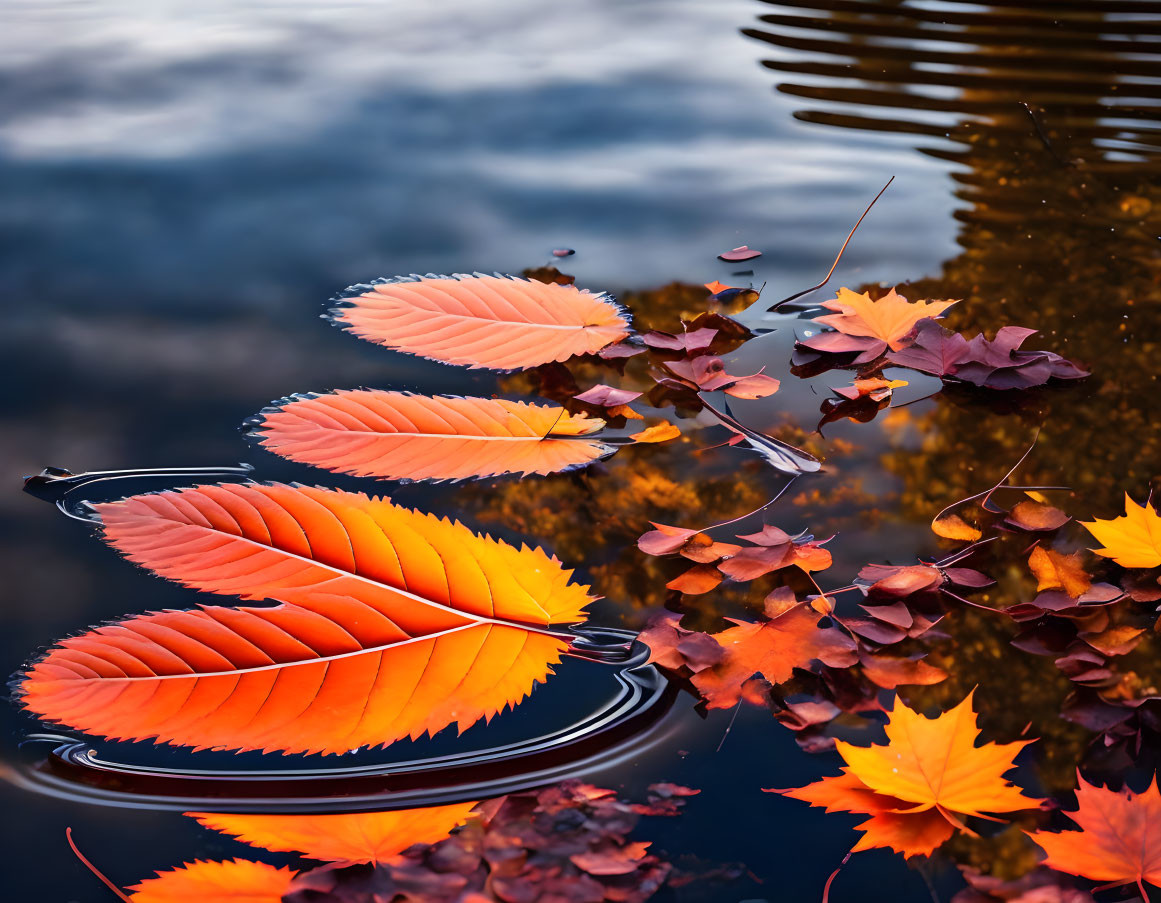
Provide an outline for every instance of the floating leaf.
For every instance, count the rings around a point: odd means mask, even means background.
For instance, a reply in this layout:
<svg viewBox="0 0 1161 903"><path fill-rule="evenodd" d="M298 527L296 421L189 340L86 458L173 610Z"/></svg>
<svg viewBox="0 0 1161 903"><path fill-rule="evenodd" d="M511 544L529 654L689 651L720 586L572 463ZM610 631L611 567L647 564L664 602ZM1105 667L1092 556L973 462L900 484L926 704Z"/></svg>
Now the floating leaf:
<svg viewBox="0 0 1161 903"><path fill-rule="evenodd" d="M1106 520L1099 519L1081 523L1104 547L1093 550L1099 555L1109 558L1126 568L1152 568L1161 565L1161 517L1151 505L1138 505L1125 493L1125 515Z"/></svg>
<svg viewBox="0 0 1161 903"><path fill-rule="evenodd" d="M706 349L712 344L719 333L719 329L706 327L682 332L681 334L672 334L659 331L653 331L644 335L642 339L645 344L652 348L690 353Z"/></svg>
<svg viewBox="0 0 1161 903"><path fill-rule="evenodd" d="M868 397L875 401L880 401L891 396L893 389L904 387L910 384L905 380L886 380L879 377L864 379L856 379L851 386L841 387L833 387L831 391L851 401L864 397Z"/></svg>
<svg viewBox="0 0 1161 903"><path fill-rule="evenodd" d="M1026 500L1016 504L1005 518L1005 522L1020 529L1033 532L1050 531L1057 529L1069 521L1070 517L1055 507L1038 501Z"/></svg>
<svg viewBox="0 0 1161 903"><path fill-rule="evenodd" d="M744 399L756 399L766 397L778 391L780 385L779 381L760 372L745 376L737 376L727 372L722 358L703 354L688 361L668 361L664 366L694 389L702 391L723 391L727 394Z"/></svg>
<svg viewBox="0 0 1161 903"><path fill-rule="evenodd" d="M336 862L383 862L415 844L431 844L443 839L470 817L476 801L448 805L395 811L308 815L229 814L197 812L186 813L208 828L237 837L240 841L272 851L297 852L308 858Z"/></svg>
<svg viewBox="0 0 1161 903"><path fill-rule="evenodd" d="M830 326L847 336L870 338L884 343L893 351L898 351L906 344L904 340L920 320L939 316L956 301L924 301L910 302L892 289L886 296L873 301L867 293L856 293L846 288L840 288L837 298L822 303L822 306L838 313L815 318L814 322Z"/></svg>
<svg viewBox="0 0 1161 903"><path fill-rule="evenodd" d="M931 528L938 536L948 539L972 542L982 538L982 532L977 528L969 524L956 514L949 514L932 521Z"/></svg>
<svg viewBox="0 0 1161 903"><path fill-rule="evenodd" d="M717 587L723 581L723 575L713 564L698 564L667 583L665 587L690 595L697 595L706 593Z"/></svg>
<svg viewBox="0 0 1161 903"><path fill-rule="evenodd" d="M863 653L860 657L860 663L867 678L880 687L891 690L904 685L931 685L942 682L948 677L947 672L919 658L915 659L877 654Z"/></svg>
<svg viewBox="0 0 1161 903"><path fill-rule="evenodd" d="M819 615L803 602L784 609L776 601L767 606L768 619L754 623L728 619L735 625L715 635L686 630L677 625L678 616L669 616L666 621L652 626L639 636L650 647L652 660L674 671L686 666L692 673L692 683L706 700L708 708L728 708L738 703L747 680L757 673L774 685L789 680L796 668L807 668L815 659L833 667L848 667L857 661L855 642L840 629L818 627Z"/></svg>
<svg viewBox="0 0 1161 903"><path fill-rule="evenodd" d="M962 336L944 328L930 318L917 322L914 330L905 340L905 347L895 349L887 357L894 364L928 373L943 378L952 378L992 389L1022 389L1046 384L1051 379L1075 379L1087 376L1087 372L1055 353L1046 351L1022 351L1019 346L1037 330L1011 326L1001 327L992 341L981 334L969 341Z"/></svg>
<svg viewBox="0 0 1161 903"><path fill-rule="evenodd" d="M498 369L525 369L554 361L563 361L577 355L594 353L629 336L628 321L623 311L603 294L594 294L570 285L549 284L510 276L466 275L412 276L352 287L330 312L333 323L366 340L397 350L451 364Z"/></svg>
<svg viewBox="0 0 1161 903"><path fill-rule="evenodd" d="M223 861L193 861L171 870L157 873L157 877L148 879L130 888L132 903L281 903L282 897L289 892L295 873L288 868L277 868L262 862L243 860Z"/></svg>
<svg viewBox="0 0 1161 903"><path fill-rule="evenodd" d="M896 700L888 713L887 744L860 748L838 740L835 747L846 763L841 775L827 778L802 788L777 792L827 809L871 815L869 819L856 827L865 833L852 850L888 847L909 857L930 854L963 825L959 817L1016 811L1035 807L1039 801L1022 795L1003 775L1014 767L1013 757L1031 741L975 746L979 735L970 694L958 706L929 720Z"/></svg>
<svg viewBox="0 0 1161 903"><path fill-rule="evenodd" d="M570 414L557 405L535 404L498 399L429 396L377 390L348 390L325 394L297 396L265 409L255 420L252 433L263 447L285 458L340 473L397 480L453 480L509 474L548 474L583 466L615 452L615 448L584 436L605 426L603 420Z"/></svg>
<svg viewBox="0 0 1161 903"><path fill-rule="evenodd" d="M925 318L917 322L906 346L890 353L887 358L894 364L940 377L948 376L954 373L957 362L968 354L968 342L964 337L943 327L933 319Z"/></svg>
<svg viewBox="0 0 1161 903"><path fill-rule="evenodd" d="M1061 588L1075 599L1081 596L1091 587L1091 579L1081 563L1079 554L1066 555L1037 545L1029 557L1029 566L1038 581L1037 591Z"/></svg>
<svg viewBox="0 0 1161 903"><path fill-rule="evenodd" d="M1044 831L1029 833L1029 837L1049 854L1044 864L1059 871L1117 885L1135 883L1144 901L1149 899L1144 882L1161 888L1161 796L1155 776L1146 791L1138 796L1126 788L1119 792L1089 784L1081 778L1076 792L1077 810L1066 814L1081 830L1056 833Z"/></svg>
<svg viewBox="0 0 1161 903"><path fill-rule="evenodd" d="M749 547L743 547L729 557L719 566L722 572L735 580L748 581L783 568L796 566L807 572L826 569L832 564L832 556L823 546L827 540L794 539L777 527L767 525L759 532L737 537L754 544Z"/></svg>
<svg viewBox="0 0 1161 903"><path fill-rule="evenodd" d="M617 407L625 405L639 398L644 393L635 391L613 387L602 384L598 384L586 391L575 396L574 400L605 407Z"/></svg>
<svg viewBox="0 0 1161 903"><path fill-rule="evenodd" d="M965 352L956 363L952 372L955 378L983 387L995 389L1023 389L1046 384L1051 379L1080 379L1090 374L1056 353L1045 351L1022 351L1019 346L1038 330L1006 325L998 330L993 340L989 340L981 334L971 340Z"/></svg>
<svg viewBox="0 0 1161 903"><path fill-rule="evenodd" d="M568 582L571 573L538 549L513 547L447 521L357 493L275 485L210 485L140 496L95 506L104 523L105 538L130 559L190 587L252 599L281 599L284 604L263 608L204 607L195 611L166 611L135 617L64 640L33 665L19 685L24 705L38 715L104 736L219 748L331 753L433 733L455 722L461 730L521 701L557 662L568 641L545 627L582 620L588 588Z"/></svg>
<svg viewBox="0 0 1161 903"><path fill-rule="evenodd" d="M761 252L751 249L747 246L743 245L718 255L719 259L729 262L737 262L749 260L761 256Z"/></svg>
<svg viewBox="0 0 1161 903"><path fill-rule="evenodd" d="M680 437L681 433L678 427L670 422L666 421L648 427L642 431L631 435L630 438L639 443L658 443L668 441Z"/></svg>

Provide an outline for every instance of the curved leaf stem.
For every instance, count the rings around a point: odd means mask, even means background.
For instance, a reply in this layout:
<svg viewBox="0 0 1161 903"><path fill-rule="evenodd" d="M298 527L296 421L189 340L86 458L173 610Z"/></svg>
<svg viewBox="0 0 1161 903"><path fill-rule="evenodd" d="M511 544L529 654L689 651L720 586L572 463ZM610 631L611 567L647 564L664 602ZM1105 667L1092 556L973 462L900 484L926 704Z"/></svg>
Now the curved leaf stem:
<svg viewBox="0 0 1161 903"><path fill-rule="evenodd" d="M869 204L852 228L839 250L837 255L828 272L821 282L786 298L767 308L767 312L772 312L784 305L816 290L825 286L829 281L840 261L849 243L862 222L879 199L896 178L893 174L888 181Z"/></svg>

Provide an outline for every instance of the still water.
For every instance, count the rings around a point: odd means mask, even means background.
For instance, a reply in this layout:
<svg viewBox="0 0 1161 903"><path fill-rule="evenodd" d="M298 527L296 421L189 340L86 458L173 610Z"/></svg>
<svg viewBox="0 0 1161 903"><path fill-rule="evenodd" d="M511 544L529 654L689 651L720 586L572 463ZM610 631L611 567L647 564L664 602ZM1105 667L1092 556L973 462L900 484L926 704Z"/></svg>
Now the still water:
<svg viewBox="0 0 1161 903"><path fill-rule="evenodd" d="M34 651L79 628L131 612L194 606L197 594L138 571L48 506L20 493L20 478L50 464L79 470L253 462L261 479L320 481L320 475L249 446L237 426L267 402L292 392L361 386L464 393L549 391L532 376L496 380L357 343L317 319L327 298L347 284L408 272L516 272L553 263L552 248L576 248L560 266L585 287L615 293L644 325L663 328L702 305L701 282L752 280L773 301L818 281L861 210L892 174L896 178L844 255L833 286L899 285L907 297L961 298L948 323L971 331L1012 323L1041 329L1041 345L1088 364L1096 375L1081 386L991 403L953 392L868 423L839 422L809 440L831 377L797 381L786 374L795 328L787 317L731 358L784 378L782 393L746 407L748 423L802 440L827 458L829 476L788 497L777 522L836 539L833 581L846 584L867 561L907 562L939 550L926 524L943 505L992 485L1041 431L1027 480L1073 486L1076 513L1109 516L1126 489L1139 498L1157 486L1161 448L1156 368L1159 336L1161 5L1142 0L1036 3L691 0L306 3L9 3L0 42L5 321L0 343L9 389L3 409L3 670L13 674ZM761 792L834 773L835 754L805 755L789 733L756 707L702 717L684 695L658 736L585 776L636 799L659 780L700 788L678 819L652 819L637 832L676 863L744 863L748 876L661 890L660 900L813 900L852 842L851 820ZM642 558L632 544L650 520L699 526L758 507L780 484L760 461L660 446L627 450L582 477L386 488L399 503L450 514L508 539L532 538L575 566L600 596L592 622L637 630L666 603L664 563ZM183 861L256 854L169 811L54 799L0 784L6 893L13 899L100 900L106 893L66 849L64 826L121 886ZM944 656L953 678L908 695L920 705L949 705L979 684L985 726L1013 737L1029 721L1045 739L1035 778L1046 791L1066 791L1089 735L1057 717L1068 686L1055 670L1008 647L1006 626L963 617ZM962 883L951 869L922 876L887 851L857 855L836 884L833 900L947 900ZM532 732L551 730L593 686L585 664L570 662L514 716ZM687 598L688 622L706 628L745 609L740 596ZM37 724L4 707L4 758ZM125 746L122 756L186 766L190 759ZM764 255L742 266L715 255L745 242ZM915 382L907 401L938 388Z"/></svg>

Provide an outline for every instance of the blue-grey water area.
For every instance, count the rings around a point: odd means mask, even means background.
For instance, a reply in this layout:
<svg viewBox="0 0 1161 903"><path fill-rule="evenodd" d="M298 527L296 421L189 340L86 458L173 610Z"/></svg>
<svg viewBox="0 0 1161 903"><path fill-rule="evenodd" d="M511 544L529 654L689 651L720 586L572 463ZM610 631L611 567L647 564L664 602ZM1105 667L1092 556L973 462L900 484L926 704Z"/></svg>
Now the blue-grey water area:
<svg viewBox="0 0 1161 903"><path fill-rule="evenodd" d="M764 368L783 382L778 394L731 408L748 425L806 443L826 461L767 514L773 524L834 538L826 586L844 585L868 562L908 563L941 550L927 523L942 506L998 481L1040 431L1028 478L1074 487L1074 509L1112 517L1126 489L1139 499L1158 484L1161 203L1161 4L1149 0L971 3L954 0L589 0L569 4L500 0L227 3L15 0L0 27L0 126L4 400L0 415L1 670L9 674L55 640L120 615L213 602L131 566L78 522L21 491L22 478L48 465L84 470L253 463L256 477L372 491L556 553L599 595L590 623L635 632L667 605L709 630L759 604L735 591L676 600L663 586L678 571L638 553L633 542L650 519L695 527L736 517L774 495L784 479L744 447L694 451L724 440L711 417L686 418L680 442L624 449L586 473L452 485L372 483L281 461L248 442L239 425L270 401L292 393L364 386L441 393L526 395L521 378L444 366L363 343L320 320L328 298L349 284L405 273L502 272L557 266L583 287L613 293L648 327L665 328L699 309L707 281L762 287L761 307L820 281L858 215L891 176L895 180L856 233L827 290L897 285L908 298L962 298L947 322L969 332L1012 324L1041 329L1033 344L1079 360L1095 372L1084 384L999 399L956 391L925 400L940 384L912 373L889 414L816 426L839 373L793 377L789 357L810 311L738 314L761 333L726 359L734 373ZM674 688L627 729L555 759L529 758L523 786L577 775L637 800L657 781L699 788L679 817L646 819L634 835L689 869L741 862L746 874L662 889L656 899L812 901L853 842L856 817L826 813L760 789L796 786L836 772L838 755L800 750L793 734L758 706L704 712ZM133 782L78 787L23 778L0 784L3 899L93 902L113 898L68 851L64 830L122 887L185 861L243 856L291 862L202 829L163 793L134 795ZM146 769L338 769L526 742L582 721L623 692L616 666L570 659L525 704L485 725L352 758L237 755L85 740L77 749ZM1056 715L1062 695L1026 676L1004 635L960 628L949 654L961 669L927 703L954 703L977 684L983 723L1001 732ZM855 855L832 887L832 901L947 901L963 883L948 859L922 874L891 851ZM1040 787L1065 790L1089 736L1067 731L1021 765ZM53 744L26 738L50 730L6 703L0 737L6 772L45 756ZM744 243L763 255L739 265L716 256ZM322 782L361 801L366 791ZM519 762L502 786L522 786Z"/></svg>

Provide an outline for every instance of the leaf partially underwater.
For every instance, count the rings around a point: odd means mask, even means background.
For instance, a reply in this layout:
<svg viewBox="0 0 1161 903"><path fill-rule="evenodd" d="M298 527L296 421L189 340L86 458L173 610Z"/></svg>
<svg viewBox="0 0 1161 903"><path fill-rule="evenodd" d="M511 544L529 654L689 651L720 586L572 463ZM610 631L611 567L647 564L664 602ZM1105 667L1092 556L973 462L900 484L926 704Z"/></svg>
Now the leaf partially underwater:
<svg viewBox="0 0 1161 903"><path fill-rule="evenodd" d="M204 826L236 837L247 844L278 852L297 852L308 858L336 862L385 862L415 844L431 844L444 839L454 829L469 819L477 802L462 802L448 805L390 811L305 815L186 813Z"/></svg>
<svg viewBox="0 0 1161 903"><path fill-rule="evenodd" d="M156 873L156 877L147 879L130 888L132 903L190 903L197 900L206 903L280 903L284 895L289 892L295 873L289 868L277 868L265 863L246 860L193 861L171 870Z"/></svg>
<svg viewBox="0 0 1161 903"><path fill-rule="evenodd" d="M196 589L283 602L268 608L206 606L198 610L155 612L101 627L61 642L33 665L18 685L24 706L41 716L97 735L202 747L335 753L435 732L455 722L461 730L518 703L549 674L569 641L547 625L583 621L588 588L569 582L571 573L539 549L516 548L455 523L357 493L284 485L222 484L144 495L96 506L108 541L133 561Z"/></svg>
<svg viewBox="0 0 1161 903"><path fill-rule="evenodd" d="M511 276L458 274L451 276L412 276L352 287L330 312L333 323L363 339L397 350L450 364L505 370L529 368L579 355L594 353L629 336L628 316L604 294L594 294L571 285L550 284Z"/></svg>
<svg viewBox="0 0 1161 903"><path fill-rule="evenodd" d="M292 397L264 410L254 420L253 433L263 447L283 457L338 473L397 480L454 480L510 474L548 474L586 465L614 452L616 448L586 436L604 426L603 420L570 414L558 405L525 403L500 399L417 395L413 393L363 389Z"/></svg>

